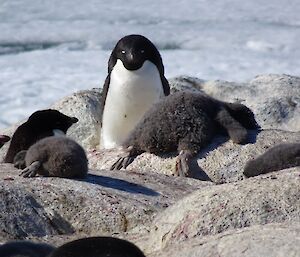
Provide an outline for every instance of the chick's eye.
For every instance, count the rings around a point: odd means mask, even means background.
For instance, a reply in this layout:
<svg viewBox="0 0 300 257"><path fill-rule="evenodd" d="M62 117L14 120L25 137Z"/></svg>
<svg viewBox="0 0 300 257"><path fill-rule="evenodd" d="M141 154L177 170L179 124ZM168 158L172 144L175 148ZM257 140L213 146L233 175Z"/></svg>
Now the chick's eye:
<svg viewBox="0 0 300 257"><path fill-rule="evenodd" d="M127 52L124 50L122 50L121 53L124 54Z"/></svg>

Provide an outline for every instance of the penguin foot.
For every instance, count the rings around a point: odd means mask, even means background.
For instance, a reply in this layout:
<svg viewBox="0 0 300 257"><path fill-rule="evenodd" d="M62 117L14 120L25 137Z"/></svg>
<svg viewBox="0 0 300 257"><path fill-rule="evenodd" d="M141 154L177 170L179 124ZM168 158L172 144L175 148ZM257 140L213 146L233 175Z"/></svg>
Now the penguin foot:
<svg viewBox="0 0 300 257"><path fill-rule="evenodd" d="M22 170L22 173L21 171L20 176L27 177L32 177L36 176L38 170L41 165L41 162L40 161L36 161L34 162L29 166Z"/></svg>
<svg viewBox="0 0 300 257"><path fill-rule="evenodd" d="M175 175L183 177L189 177L191 174L189 164L190 159L192 156L192 155L191 151L185 150L181 150L176 160L175 171Z"/></svg>
<svg viewBox="0 0 300 257"><path fill-rule="evenodd" d="M110 168L110 170L115 170L126 169L127 166L132 163L136 156L132 152L132 147L128 147L125 151L125 153L121 156L119 158Z"/></svg>

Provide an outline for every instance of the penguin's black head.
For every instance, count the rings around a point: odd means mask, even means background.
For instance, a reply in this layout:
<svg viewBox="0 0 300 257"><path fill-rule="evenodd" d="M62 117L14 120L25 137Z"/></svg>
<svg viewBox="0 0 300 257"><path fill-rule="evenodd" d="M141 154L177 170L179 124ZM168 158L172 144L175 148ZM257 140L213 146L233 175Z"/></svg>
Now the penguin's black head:
<svg viewBox="0 0 300 257"><path fill-rule="evenodd" d="M0 135L0 148L7 142L10 140L10 137L5 135Z"/></svg>
<svg viewBox="0 0 300 257"><path fill-rule="evenodd" d="M112 52L109 62L109 73L113 67L116 63L119 58L127 70L136 70L142 67L146 59L150 61L158 67L158 69L163 71L163 66L161 57L157 49L151 41L145 37L141 35L129 35L120 39Z"/></svg>
<svg viewBox="0 0 300 257"><path fill-rule="evenodd" d="M146 257L141 250L131 242L121 239L110 237L87 237L89 238L84 238L72 241L63 245L59 247L51 253L48 257L84 257L82 256L89 257L104 257L108 256L113 257Z"/></svg>
<svg viewBox="0 0 300 257"><path fill-rule="evenodd" d="M78 120L78 119L74 117L70 117L56 110L50 109L46 109L48 110L43 110L37 111L30 116L27 122L37 128L41 131L45 131L49 130L58 129L66 133L69 128L73 124L79 121Z"/></svg>

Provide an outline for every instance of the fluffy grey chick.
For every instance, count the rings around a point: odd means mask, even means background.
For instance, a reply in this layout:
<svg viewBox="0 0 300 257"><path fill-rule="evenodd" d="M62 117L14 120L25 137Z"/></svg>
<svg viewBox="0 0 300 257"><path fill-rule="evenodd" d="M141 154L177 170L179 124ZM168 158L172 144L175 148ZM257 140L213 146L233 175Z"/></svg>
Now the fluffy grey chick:
<svg viewBox="0 0 300 257"><path fill-rule="evenodd" d="M300 166L300 143L283 143L275 146L269 149L264 153L253 160L249 160L246 164L243 172L246 177L251 177L279 170L293 167Z"/></svg>
<svg viewBox="0 0 300 257"><path fill-rule="evenodd" d="M33 177L37 174L44 176L51 176L67 178L81 178L85 177L88 171L88 163L86 155L84 150L79 144L72 140L66 137L60 136L53 136L42 139L30 147L27 152L25 158L26 164L26 168L22 170L21 175L25 177Z"/></svg>
<svg viewBox="0 0 300 257"><path fill-rule="evenodd" d="M242 104L232 104L219 101L203 93L177 92L167 97L151 108L145 115L122 145L126 150L125 155L121 157L112 165L111 169L118 169L125 168L132 162L135 157L143 152L148 152L156 154L170 152L178 150L179 153L176 164L176 174L182 176L187 176L190 174L189 165L189 160L209 143L215 135L220 134L227 133L234 143L244 143L247 141L248 129L252 129L259 128L251 110Z"/></svg>

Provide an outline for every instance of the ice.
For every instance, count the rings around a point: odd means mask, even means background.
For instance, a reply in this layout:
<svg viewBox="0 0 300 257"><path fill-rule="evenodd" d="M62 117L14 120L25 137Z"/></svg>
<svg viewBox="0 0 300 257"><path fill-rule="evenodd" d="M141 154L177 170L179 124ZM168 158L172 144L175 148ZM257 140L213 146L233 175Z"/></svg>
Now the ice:
<svg viewBox="0 0 300 257"><path fill-rule="evenodd" d="M235 81L246 81L261 73L286 73L294 75L300 75L300 52L299 48L300 32L300 6L297 0L291 0L287 3L277 0L264 1L260 0L247 1L233 0L214 1L204 0L145 0L113 0L109 1L87 0L53 0L49 1L31 0L0 0L0 127L5 127L25 118L37 109L47 108L55 101L78 90L102 86L107 72L107 62L112 49L119 38L128 34L137 33L145 35L157 45L163 58L167 78L185 74L205 79L219 79Z"/></svg>

